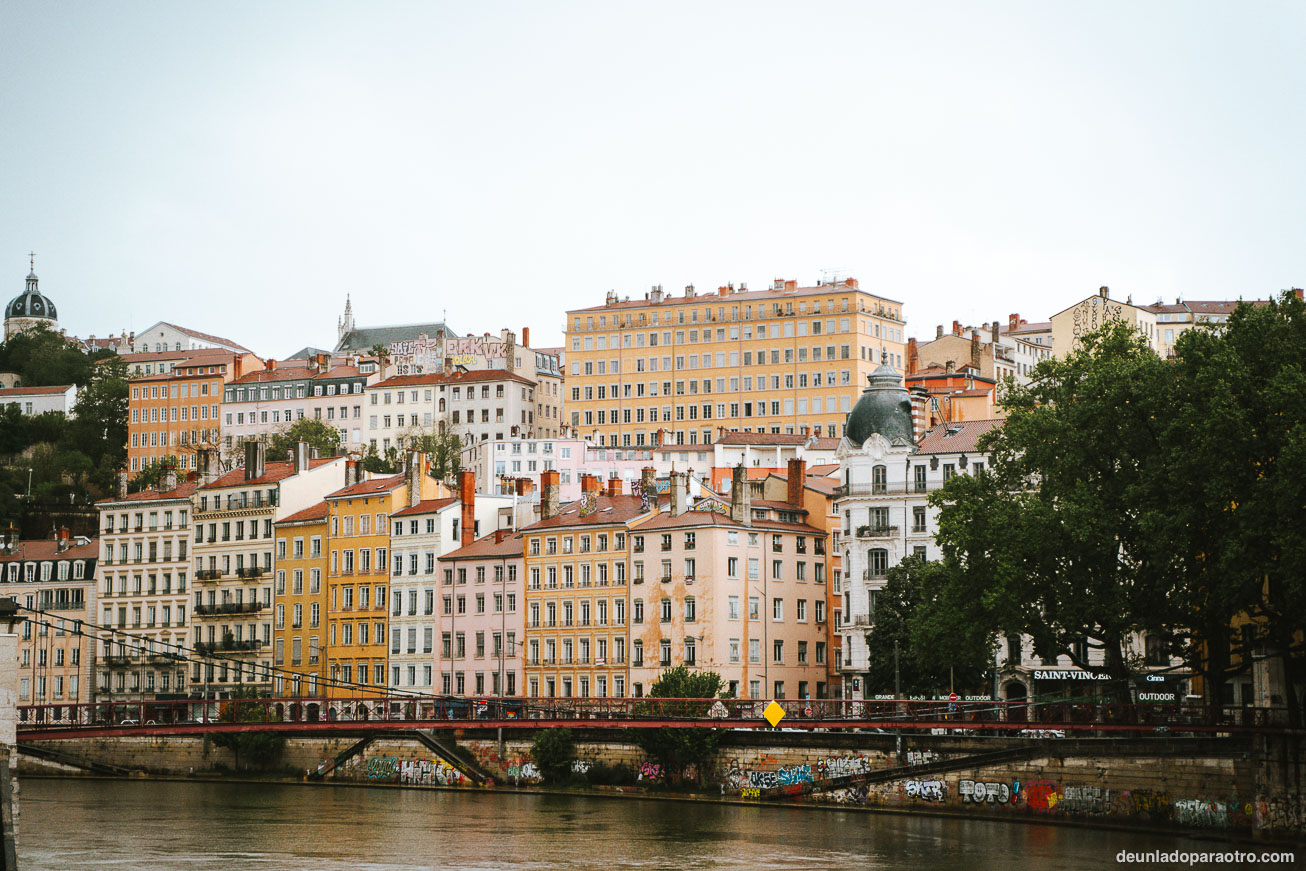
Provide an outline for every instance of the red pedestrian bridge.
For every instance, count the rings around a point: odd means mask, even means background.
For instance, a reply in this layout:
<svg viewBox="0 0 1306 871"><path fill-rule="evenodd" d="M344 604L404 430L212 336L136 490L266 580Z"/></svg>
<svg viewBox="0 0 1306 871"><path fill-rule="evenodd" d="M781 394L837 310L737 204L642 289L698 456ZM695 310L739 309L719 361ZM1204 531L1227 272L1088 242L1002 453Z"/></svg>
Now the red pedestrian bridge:
<svg viewBox="0 0 1306 871"><path fill-rule="evenodd" d="M105 736L174 735L228 731L343 732L347 733L480 728L532 729L556 726L608 728L646 728L650 727L772 729L764 713L771 701L733 699L460 697L379 695L336 698L201 699L19 706L19 742ZM1040 737L1132 736L1174 734L1290 733L1287 708L1216 707L1176 704L1120 704L1091 701L1006 702L987 701L825 700L776 700L785 713L777 728L798 731L856 730Z"/></svg>

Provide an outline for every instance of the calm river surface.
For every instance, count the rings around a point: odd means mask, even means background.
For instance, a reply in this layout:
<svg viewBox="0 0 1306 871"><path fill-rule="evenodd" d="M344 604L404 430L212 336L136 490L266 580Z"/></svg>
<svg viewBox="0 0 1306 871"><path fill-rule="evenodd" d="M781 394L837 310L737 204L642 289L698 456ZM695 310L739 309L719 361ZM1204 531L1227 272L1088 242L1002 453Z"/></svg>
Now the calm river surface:
<svg viewBox="0 0 1306 871"><path fill-rule="evenodd" d="M222 783L24 779L20 788L19 855L22 871L38 869L291 869L387 871L434 868L584 868L899 869L945 871L1021 868L1115 868L1118 850L1213 850L1212 841L1062 827L806 809L521 794Z"/></svg>

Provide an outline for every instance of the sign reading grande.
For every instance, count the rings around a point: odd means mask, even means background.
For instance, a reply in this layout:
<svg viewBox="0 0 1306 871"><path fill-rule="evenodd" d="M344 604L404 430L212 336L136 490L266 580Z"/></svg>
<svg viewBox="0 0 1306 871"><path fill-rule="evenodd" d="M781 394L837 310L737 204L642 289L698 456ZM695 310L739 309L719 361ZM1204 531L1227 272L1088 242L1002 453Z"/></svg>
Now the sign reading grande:
<svg viewBox="0 0 1306 871"><path fill-rule="evenodd" d="M1104 681L1111 680L1110 676L1104 673L1096 673L1077 670L1039 670L1034 672L1034 679L1039 680L1075 680Z"/></svg>

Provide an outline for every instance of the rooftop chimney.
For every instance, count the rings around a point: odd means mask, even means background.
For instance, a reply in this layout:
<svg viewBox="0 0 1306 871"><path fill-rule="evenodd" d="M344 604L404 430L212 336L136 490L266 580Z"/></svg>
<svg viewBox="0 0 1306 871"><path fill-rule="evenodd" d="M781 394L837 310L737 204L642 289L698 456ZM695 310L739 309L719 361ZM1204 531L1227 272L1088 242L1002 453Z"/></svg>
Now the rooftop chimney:
<svg viewBox="0 0 1306 871"><path fill-rule="evenodd" d="M684 473L670 472L670 514L674 516L684 513L687 509L687 481Z"/></svg>
<svg viewBox="0 0 1306 871"><path fill-rule="evenodd" d="M65 527L60 527L57 533L57 552L62 553L70 547L70 535L69 530Z"/></svg>
<svg viewBox="0 0 1306 871"><path fill-rule="evenodd" d="M209 483L218 478L219 464L216 449L208 448L200 448L196 454L197 480L201 485Z"/></svg>
<svg viewBox="0 0 1306 871"><path fill-rule="evenodd" d="M1000 326L999 322L996 318L991 325L991 341L995 344L999 341L1000 335Z"/></svg>
<svg viewBox="0 0 1306 871"><path fill-rule="evenodd" d="M943 334L943 325L936 325L936 338L942 338Z"/></svg>
<svg viewBox="0 0 1306 871"><path fill-rule="evenodd" d="M345 469L345 477L344 486L348 487L358 483L359 463L356 459L351 457L346 460Z"/></svg>
<svg viewBox="0 0 1306 871"><path fill-rule="evenodd" d="M411 451L408 455L407 467L405 471L408 490L408 500L409 506L414 506L422 501L422 485L425 474L425 454L417 451Z"/></svg>
<svg viewBox="0 0 1306 871"><path fill-rule="evenodd" d="M475 472L468 470L462 470L459 474L459 495L461 511L460 519L461 527L461 537L460 544L465 547L475 541Z"/></svg>
<svg viewBox="0 0 1306 871"><path fill-rule="evenodd" d="M160 492L170 492L176 489L178 485L177 473L174 465L170 462L163 467L160 478L159 489Z"/></svg>
<svg viewBox="0 0 1306 871"><path fill-rule="evenodd" d="M264 443L255 439L244 442L244 480L249 481L262 477L265 473L266 453L266 447Z"/></svg>
<svg viewBox="0 0 1306 871"><path fill-rule="evenodd" d="M560 478L558 470L547 470L542 472L540 476L541 486L540 515L541 520L547 520L557 515L559 507L559 482Z"/></svg>
<svg viewBox="0 0 1306 871"><path fill-rule="evenodd" d="M514 483L515 487L515 491L518 496L527 496L534 492L535 486L535 482L530 478L523 477L515 479Z"/></svg>
<svg viewBox="0 0 1306 871"><path fill-rule="evenodd" d="M917 341L914 337L910 337L907 342L906 374L916 374L919 370L919 354Z"/></svg>
<svg viewBox="0 0 1306 871"><path fill-rule="evenodd" d="M1099 289L1099 296L1104 299L1109 298L1109 287L1105 286L1101 286Z"/></svg>
<svg viewBox="0 0 1306 871"><path fill-rule="evenodd" d="M747 525L751 525L751 495L745 467L741 464L732 468L731 499L730 515L732 520Z"/></svg>
<svg viewBox="0 0 1306 871"><path fill-rule="evenodd" d="M787 469L787 502L796 507L802 507L802 497L806 474L806 463L804 459L797 458L788 460Z"/></svg>
<svg viewBox="0 0 1306 871"><path fill-rule="evenodd" d="M522 338L521 345L524 347L530 347L530 328L527 326L522 328Z"/></svg>
<svg viewBox="0 0 1306 871"><path fill-rule="evenodd" d="M952 334L956 336L962 335L962 327L959 321L954 320L952 324Z"/></svg>
<svg viewBox="0 0 1306 871"><path fill-rule="evenodd" d="M612 496L617 496L622 494L623 484L622 480L618 477L614 476L608 480L607 495Z"/></svg>
<svg viewBox="0 0 1306 871"><path fill-rule="evenodd" d="M1009 329L1014 330L1018 328L1020 323L1019 313L1010 313L1008 320L1008 325Z"/></svg>
<svg viewBox="0 0 1306 871"><path fill-rule="evenodd" d="M304 441L299 441L295 445L292 453L294 473L299 474L305 472L309 467L309 461L311 456L309 444Z"/></svg>
<svg viewBox="0 0 1306 871"><path fill-rule="evenodd" d="M581 513L587 515L597 511L597 500L602 488L601 480L596 476L587 474L581 474Z"/></svg>
<svg viewBox="0 0 1306 871"><path fill-rule="evenodd" d="M123 498L127 495L127 491L129 480L129 473L125 468L118 471L116 479L117 489L117 495L119 499Z"/></svg>

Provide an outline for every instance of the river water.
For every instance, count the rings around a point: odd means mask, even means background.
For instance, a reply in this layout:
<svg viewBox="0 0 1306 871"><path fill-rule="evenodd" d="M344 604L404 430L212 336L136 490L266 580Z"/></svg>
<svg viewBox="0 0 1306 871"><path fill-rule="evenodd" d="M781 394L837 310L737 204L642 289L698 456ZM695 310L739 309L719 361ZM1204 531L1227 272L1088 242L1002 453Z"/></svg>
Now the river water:
<svg viewBox="0 0 1306 871"><path fill-rule="evenodd" d="M18 839L22 871L41 869L223 869L291 869L385 871L435 868L524 869L583 868L897 869L951 871L1021 868L1115 868L1118 850L1219 850L1211 842L1181 837L987 821L795 808L527 794L271 784L28 779L22 781Z"/></svg>

